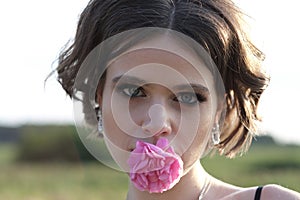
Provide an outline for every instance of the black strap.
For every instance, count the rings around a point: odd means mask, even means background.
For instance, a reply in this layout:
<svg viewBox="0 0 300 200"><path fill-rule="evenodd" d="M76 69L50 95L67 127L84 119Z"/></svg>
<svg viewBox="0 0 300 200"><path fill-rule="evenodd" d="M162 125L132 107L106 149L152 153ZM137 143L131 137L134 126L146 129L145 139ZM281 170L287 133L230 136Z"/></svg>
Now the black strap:
<svg viewBox="0 0 300 200"><path fill-rule="evenodd" d="M259 186L256 191L254 200L260 200L261 194L263 187L264 186Z"/></svg>

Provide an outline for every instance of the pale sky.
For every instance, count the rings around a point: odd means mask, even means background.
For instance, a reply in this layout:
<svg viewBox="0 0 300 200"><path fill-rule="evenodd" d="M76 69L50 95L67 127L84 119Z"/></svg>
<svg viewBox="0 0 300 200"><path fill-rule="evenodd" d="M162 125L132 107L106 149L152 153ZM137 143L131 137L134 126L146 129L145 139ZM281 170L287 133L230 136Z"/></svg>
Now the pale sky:
<svg viewBox="0 0 300 200"><path fill-rule="evenodd" d="M47 76L56 65L55 61L60 50L67 41L73 37L79 14L87 4L88 0L30 0L26 1L17 0L13 1L0 1L0 20L1 24L0 41L0 53L1 57L0 74L0 89L1 93L0 108L0 125L7 125L11 126L29 123L73 123L73 115L72 102L65 94L53 77L44 85L44 81ZM261 113L264 118L263 129L267 130L278 140L284 142L296 142L300 144L299 114L300 110L299 103L300 80L299 76L300 72L298 49L300 45L298 22L300 18L297 1L291 0L282 1L276 0L235 0L245 12L252 17L251 24L253 37L259 46L266 54L265 67L272 77L271 84L263 96L260 108Z"/></svg>

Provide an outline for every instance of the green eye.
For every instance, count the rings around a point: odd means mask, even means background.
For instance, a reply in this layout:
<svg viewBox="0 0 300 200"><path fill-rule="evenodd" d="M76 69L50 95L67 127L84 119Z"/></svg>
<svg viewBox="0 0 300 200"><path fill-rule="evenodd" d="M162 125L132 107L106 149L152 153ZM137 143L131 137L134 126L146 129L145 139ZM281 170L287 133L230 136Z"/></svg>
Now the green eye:
<svg viewBox="0 0 300 200"><path fill-rule="evenodd" d="M200 103L206 101L206 98L200 94L198 94L191 92L183 92L178 94L175 100L181 103L188 104L196 104L198 102Z"/></svg>
<svg viewBox="0 0 300 200"><path fill-rule="evenodd" d="M144 97L145 95L145 94L142 87L137 86L133 85L129 85L125 84L127 85L122 85L119 89L122 93L130 97Z"/></svg>

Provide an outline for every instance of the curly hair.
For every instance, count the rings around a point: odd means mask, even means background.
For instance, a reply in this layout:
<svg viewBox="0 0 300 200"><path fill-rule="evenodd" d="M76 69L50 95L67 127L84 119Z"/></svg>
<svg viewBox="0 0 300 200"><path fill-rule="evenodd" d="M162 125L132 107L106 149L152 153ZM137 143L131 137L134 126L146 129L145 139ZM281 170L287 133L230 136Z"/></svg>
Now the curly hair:
<svg viewBox="0 0 300 200"><path fill-rule="evenodd" d="M57 68L58 76L58 80L66 92L72 97L73 94L75 78L84 60L91 51L98 45L105 40L119 33L129 30L146 27L154 27L170 29L181 33L193 39L203 47L211 57L219 70L225 86L227 108L224 125L222 129L221 142L217 147L221 153L229 157L233 157L238 153L243 152L248 149L253 137L257 132L256 122L260 120L257 111L258 102L262 93L268 84L269 78L261 68L261 64L264 59L264 55L250 40L248 35L243 29L243 13L229 0L117 0L91 0L80 16L75 37L71 45L62 51L59 57L59 63Z"/></svg>

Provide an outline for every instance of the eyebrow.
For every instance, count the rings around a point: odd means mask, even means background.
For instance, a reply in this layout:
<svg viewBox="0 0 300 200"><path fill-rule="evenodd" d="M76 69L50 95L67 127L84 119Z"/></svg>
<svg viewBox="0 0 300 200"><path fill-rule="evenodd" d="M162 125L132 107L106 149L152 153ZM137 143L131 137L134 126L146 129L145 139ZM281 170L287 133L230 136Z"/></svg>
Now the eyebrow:
<svg viewBox="0 0 300 200"><path fill-rule="evenodd" d="M139 84L146 84L147 82L143 80L133 76L123 75L119 75L121 76L118 76L112 79L112 82L116 83L121 79L125 81L128 81L133 82Z"/></svg>
<svg viewBox="0 0 300 200"><path fill-rule="evenodd" d="M190 83L191 84L186 84L175 86L176 89L181 90L188 89L192 88L192 89L201 91L205 92L209 92L209 89L206 87L200 84Z"/></svg>
<svg viewBox="0 0 300 200"><path fill-rule="evenodd" d="M141 85L147 84L147 82L146 81L141 79L137 77L125 75L121 75L112 79L112 82L116 83L121 79L125 81L127 81L135 83ZM184 84L175 86L174 88L180 90L189 89L193 88L192 89L201 91L205 92L209 92L209 89L206 87L200 84L195 83L191 83L189 84Z"/></svg>

